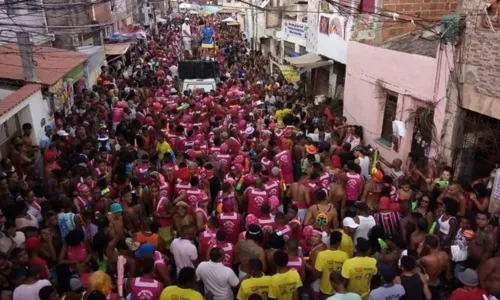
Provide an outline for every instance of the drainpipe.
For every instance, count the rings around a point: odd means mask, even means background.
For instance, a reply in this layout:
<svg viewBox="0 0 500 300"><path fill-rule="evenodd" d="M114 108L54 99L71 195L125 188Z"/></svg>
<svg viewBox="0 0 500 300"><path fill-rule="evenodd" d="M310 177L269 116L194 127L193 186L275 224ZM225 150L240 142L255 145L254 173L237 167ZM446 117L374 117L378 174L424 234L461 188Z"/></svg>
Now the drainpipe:
<svg viewBox="0 0 500 300"><path fill-rule="evenodd" d="M440 41L438 49L437 65L436 70L435 81L433 95L433 104L434 104L438 101L437 97L439 86L440 80L441 70L443 51L445 51L446 51L446 45L444 50L443 50L442 45L443 47L441 40Z"/></svg>

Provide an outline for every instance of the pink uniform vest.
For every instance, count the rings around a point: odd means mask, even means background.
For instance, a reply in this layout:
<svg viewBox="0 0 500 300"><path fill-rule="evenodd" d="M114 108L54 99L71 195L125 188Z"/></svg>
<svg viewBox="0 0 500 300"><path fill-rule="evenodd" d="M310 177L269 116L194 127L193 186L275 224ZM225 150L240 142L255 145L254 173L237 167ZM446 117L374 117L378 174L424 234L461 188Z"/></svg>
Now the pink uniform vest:
<svg viewBox="0 0 500 300"><path fill-rule="evenodd" d="M264 203L268 202L268 197L266 191L251 187L249 188L248 188L246 192L248 195L248 211L247 209L248 214L252 214L259 218L261 217L261 207Z"/></svg>
<svg viewBox="0 0 500 300"><path fill-rule="evenodd" d="M155 300L159 299L161 292L161 287L160 282L154 279L150 278L145 278L139 277L132 279L131 285L131 295L132 299L145 300Z"/></svg>
<svg viewBox="0 0 500 300"><path fill-rule="evenodd" d="M238 240L239 231L241 222L241 215L237 213L233 212L231 213L223 212L217 216L219 221L220 228L226 233L227 237L227 241L233 244L236 244Z"/></svg>

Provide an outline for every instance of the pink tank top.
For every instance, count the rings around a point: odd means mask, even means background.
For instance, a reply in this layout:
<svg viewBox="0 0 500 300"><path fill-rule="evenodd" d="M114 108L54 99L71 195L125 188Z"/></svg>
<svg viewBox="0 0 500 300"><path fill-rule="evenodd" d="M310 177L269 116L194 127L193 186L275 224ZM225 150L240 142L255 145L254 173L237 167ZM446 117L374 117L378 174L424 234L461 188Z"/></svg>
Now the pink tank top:
<svg viewBox="0 0 500 300"><path fill-rule="evenodd" d="M80 263L85 262L85 261L87 257L87 251L84 245L82 244L75 246L68 246L67 259L70 260L74 260L79 262Z"/></svg>

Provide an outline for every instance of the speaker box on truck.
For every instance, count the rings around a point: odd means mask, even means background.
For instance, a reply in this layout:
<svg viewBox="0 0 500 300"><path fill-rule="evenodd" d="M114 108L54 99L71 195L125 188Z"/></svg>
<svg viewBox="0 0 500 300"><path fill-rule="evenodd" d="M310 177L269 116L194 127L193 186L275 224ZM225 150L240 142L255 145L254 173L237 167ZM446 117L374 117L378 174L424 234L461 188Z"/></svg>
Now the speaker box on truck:
<svg viewBox="0 0 500 300"><path fill-rule="evenodd" d="M180 61L178 68L179 78L183 80L186 79L200 79L219 78L220 75L218 62L214 61L189 60L188 60L186 61Z"/></svg>

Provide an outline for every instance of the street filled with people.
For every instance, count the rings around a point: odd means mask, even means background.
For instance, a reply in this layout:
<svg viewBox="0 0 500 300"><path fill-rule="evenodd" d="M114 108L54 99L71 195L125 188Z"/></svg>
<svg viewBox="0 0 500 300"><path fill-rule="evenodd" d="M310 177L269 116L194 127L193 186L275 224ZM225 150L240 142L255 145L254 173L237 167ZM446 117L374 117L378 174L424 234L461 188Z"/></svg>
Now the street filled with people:
<svg viewBox="0 0 500 300"><path fill-rule="evenodd" d="M22 136L11 137L11 152L0 161L0 294L2 300L111 299L151 300L237 300L279 299L380 300L495 299L500 296L500 259L497 255L498 218L488 212L492 184L490 176L470 181L456 180L451 167L434 164L425 157L410 157L406 160L387 161L377 149L363 142L363 127L348 123L342 112L332 109L329 98L319 104L307 95L304 82L289 82L280 74L270 69L269 59L252 46L239 27L221 22L222 18L216 14L206 16L172 17L153 32L128 61L103 67L96 86L76 92L72 108L54 114L54 124L44 125L45 136L36 144L32 139L32 124L24 124ZM181 82L186 65L201 63L216 65L218 77L209 89ZM212 84L202 78L203 87Z"/></svg>

